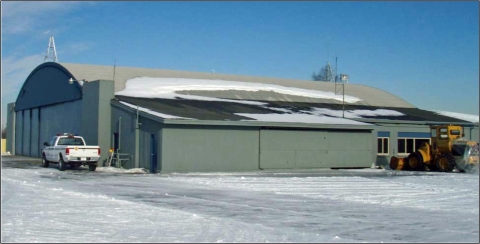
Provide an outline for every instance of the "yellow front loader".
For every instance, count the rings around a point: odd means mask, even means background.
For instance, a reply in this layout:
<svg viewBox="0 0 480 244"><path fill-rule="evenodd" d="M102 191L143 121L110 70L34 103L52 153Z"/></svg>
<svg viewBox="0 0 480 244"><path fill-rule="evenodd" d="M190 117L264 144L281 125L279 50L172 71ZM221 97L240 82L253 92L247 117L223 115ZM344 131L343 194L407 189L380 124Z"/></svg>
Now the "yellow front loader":
<svg viewBox="0 0 480 244"><path fill-rule="evenodd" d="M474 141L463 139L463 129L461 126L453 125L438 125L434 126L431 126L431 141L432 145L426 142L422 143L419 149L415 152L410 153L407 158L402 158L392 157L390 161L390 168L397 170L429 170L434 171L451 172L455 167L460 172L469 172L473 171L478 167L479 161L479 143Z"/></svg>

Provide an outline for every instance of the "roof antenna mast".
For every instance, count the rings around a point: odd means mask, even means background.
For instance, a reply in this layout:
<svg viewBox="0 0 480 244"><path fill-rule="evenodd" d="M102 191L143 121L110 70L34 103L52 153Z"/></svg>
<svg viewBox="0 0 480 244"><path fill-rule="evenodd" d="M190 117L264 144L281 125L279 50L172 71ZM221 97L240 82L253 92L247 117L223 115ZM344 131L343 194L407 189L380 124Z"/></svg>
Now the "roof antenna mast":
<svg viewBox="0 0 480 244"><path fill-rule="evenodd" d="M113 74L113 80L115 83L115 73L116 63L116 59L114 59Z"/></svg>
<svg viewBox="0 0 480 244"><path fill-rule="evenodd" d="M50 59L52 59L53 62L58 62L58 60L53 36L50 36L48 47L46 53L46 55L44 59L44 62L46 62Z"/></svg>

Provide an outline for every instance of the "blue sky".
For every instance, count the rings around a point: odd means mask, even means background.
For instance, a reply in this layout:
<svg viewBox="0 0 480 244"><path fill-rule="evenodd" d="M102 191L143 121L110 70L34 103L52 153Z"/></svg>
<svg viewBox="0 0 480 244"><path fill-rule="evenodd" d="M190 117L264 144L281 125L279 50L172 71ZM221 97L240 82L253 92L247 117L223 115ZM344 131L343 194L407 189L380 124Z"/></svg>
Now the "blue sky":
<svg viewBox="0 0 480 244"><path fill-rule="evenodd" d="M123 2L2 2L2 129L5 125L7 103L14 102L21 86L30 72L44 60L50 34L54 36L59 62L112 65L136 67L222 73L310 80L313 72L317 72L329 61L333 64L338 56L338 73L347 73L350 77L350 83L372 86L392 93L422 109L447 111L479 115L479 2L377 2L373 1L357 2Z"/></svg>

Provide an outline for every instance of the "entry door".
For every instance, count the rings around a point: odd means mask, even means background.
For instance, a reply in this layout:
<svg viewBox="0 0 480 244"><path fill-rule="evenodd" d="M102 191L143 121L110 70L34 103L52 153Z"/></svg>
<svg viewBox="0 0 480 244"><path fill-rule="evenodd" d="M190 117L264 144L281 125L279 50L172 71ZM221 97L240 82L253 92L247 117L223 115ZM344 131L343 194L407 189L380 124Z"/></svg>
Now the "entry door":
<svg viewBox="0 0 480 244"><path fill-rule="evenodd" d="M117 133L113 133L113 149L115 153L116 153L119 146L119 134Z"/></svg>
<svg viewBox="0 0 480 244"><path fill-rule="evenodd" d="M151 134L150 141L150 173L156 173L157 167L157 154L156 145L155 134Z"/></svg>

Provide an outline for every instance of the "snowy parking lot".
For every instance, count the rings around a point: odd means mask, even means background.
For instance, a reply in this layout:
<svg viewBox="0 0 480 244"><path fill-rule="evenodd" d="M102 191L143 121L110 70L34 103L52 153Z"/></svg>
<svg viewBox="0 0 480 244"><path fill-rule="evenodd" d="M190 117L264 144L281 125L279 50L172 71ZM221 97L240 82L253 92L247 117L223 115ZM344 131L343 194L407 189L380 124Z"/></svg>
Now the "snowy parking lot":
<svg viewBox="0 0 480 244"><path fill-rule="evenodd" d="M53 165L49 168L41 168L39 159L13 156L2 156L1 215L1 242L341 242L479 242L479 172L472 174L429 172L411 172L376 169L339 170L266 171L233 173L148 174L140 169L126 170L99 167L96 172L89 172L87 168L71 169L61 172Z"/></svg>

